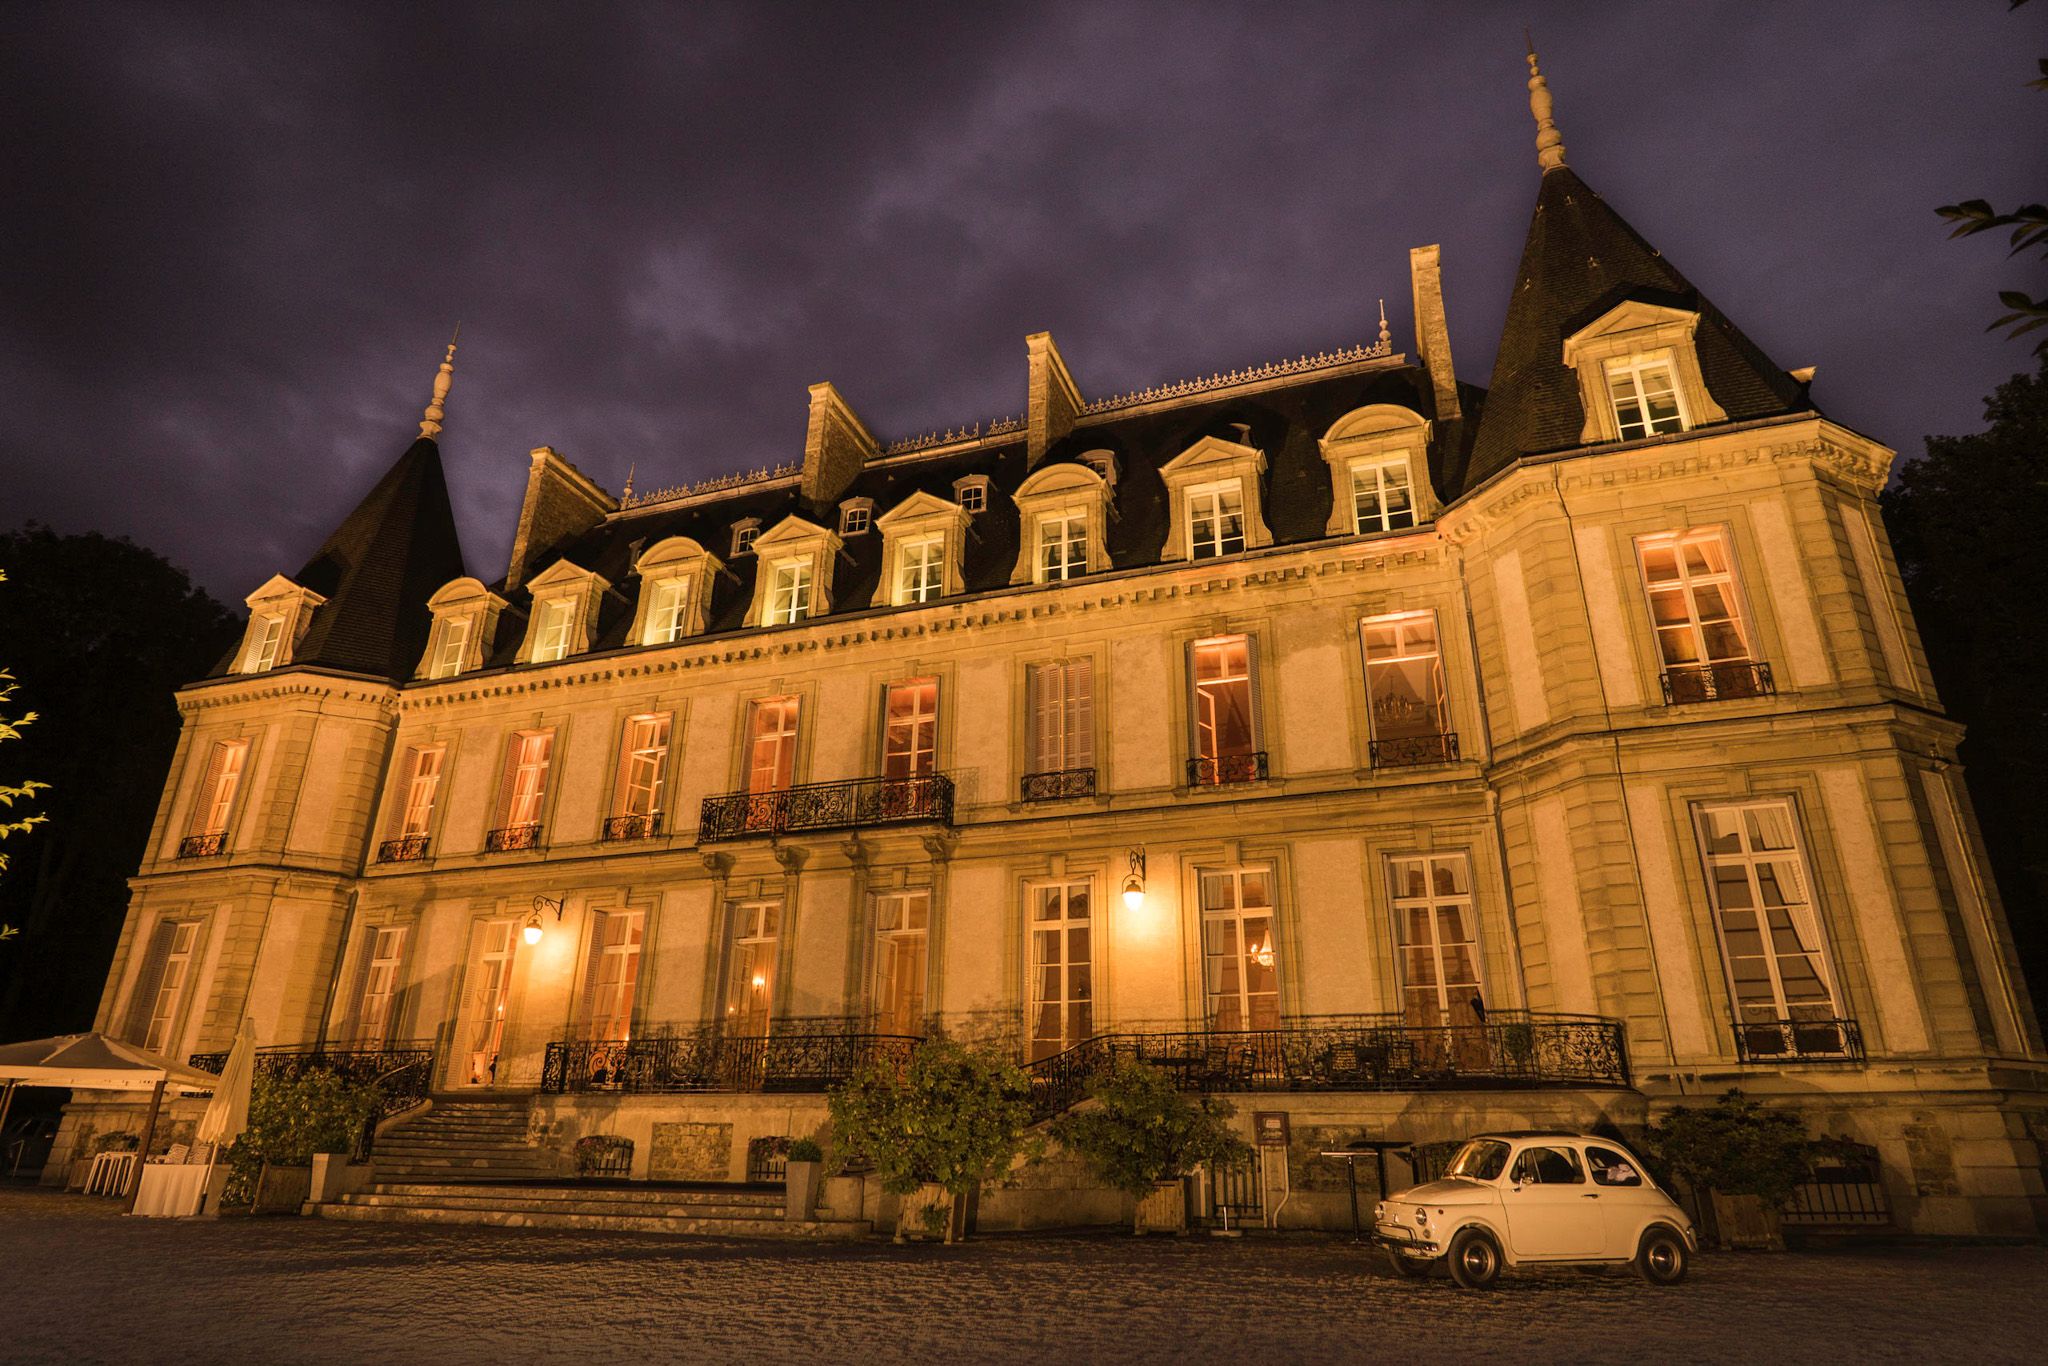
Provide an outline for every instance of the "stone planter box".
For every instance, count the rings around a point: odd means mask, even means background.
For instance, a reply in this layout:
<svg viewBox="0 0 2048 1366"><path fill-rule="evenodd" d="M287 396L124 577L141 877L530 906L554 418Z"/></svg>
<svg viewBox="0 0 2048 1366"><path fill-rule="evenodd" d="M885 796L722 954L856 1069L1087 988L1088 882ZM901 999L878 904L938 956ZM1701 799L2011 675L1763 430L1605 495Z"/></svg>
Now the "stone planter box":
<svg viewBox="0 0 2048 1366"><path fill-rule="evenodd" d="M1184 1179L1155 1182L1150 1193L1138 1199L1134 1215L1134 1233L1140 1234L1159 1232L1183 1235L1188 1232L1188 1206L1187 1185Z"/></svg>
<svg viewBox="0 0 2048 1366"><path fill-rule="evenodd" d="M942 1185L927 1183L901 1199L896 1239L927 1239L955 1242L965 1238L966 1200L952 1194Z"/></svg>
<svg viewBox="0 0 2048 1366"><path fill-rule="evenodd" d="M785 1187L785 1219L792 1222L807 1222L815 1217L818 1196L822 1182L823 1162L790 1160L786 1164Z"/></svg>
<svg viewBox="0 0 2048 1366"><path fill-rule="evenodd" d="M298 1214L308 1198L311 1186L312 1170L310 1166L273 1166L266 1167L259 1176L251 1207L253 1214L284 1213Z"/></svg>
<svg viewBox="0 0 2048 1366"><path fill-rule="evenodd" d="M1767 1206L1760 1197L1753 1195L1730 1195L1715 1191L1710 1194L1721 1247L1725 1250L1751 1250L1784 1251L1784 1247L1779 1212Z"/></svg>

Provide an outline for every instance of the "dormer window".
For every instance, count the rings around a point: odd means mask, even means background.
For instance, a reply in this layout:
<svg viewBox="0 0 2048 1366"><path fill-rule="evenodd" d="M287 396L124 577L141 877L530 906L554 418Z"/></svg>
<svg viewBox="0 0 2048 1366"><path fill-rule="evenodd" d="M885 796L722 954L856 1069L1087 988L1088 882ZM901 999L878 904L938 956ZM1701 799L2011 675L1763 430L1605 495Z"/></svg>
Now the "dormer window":
<svg viewBox="0 0 2048 1366"><path fill-rule="evenodd" d="M1044 464L1018 487L1014 498L1021 516L1019 556L1011 576L1012 584L1061 582L1110 568L1106 543L1107 527L1111 512L1111 492L1101 473L1086 463Z"/></svg>
<svg viewBox="0 0 2048 1366"><path fill-rule="evenodd" d="M1234 480L1191 488L1186 495L1189 555L1191 559L1211 558L1241 552L1246 546L1243 490L1241 484Z"/></svg>
<svg viewBox="0 0 2048 1366"><path fill-rule="evenodd" d="M799 624L832 611L832 572L845 542L829 529L791 515L757 537L753 545L758 564L751 603L745 619L748 625L778 626Z"/></svg>
<svg viewBox="0 0 2048 1366"><path fill-rule="evenodd" d="M972 475L957 480L955 484L956 500L959 506L970 514L978 514L987 509L989 489L988 476Z"/></svg>
<svg viewBox="0 0 2048 1366"><path fill-rule="evenodd" d="M895 599L897 605L919 604L935 600L941 595L943 586L943 538L928 537L903 544L898 548Z"/></svg>
<svg viewBox="0 0 2048 1366"><path fill-rule="evenodd" d="M861 498L846 501L841 507L840 533L843 537L869 532L872 525L872 499Z"/></svg>
<svg viewBox="0 0 2048 1366"><path fill-rule="evenodd" d="M634 567L640 578L635 618L627 637L628 643L646 646L671 644L702 632L713 578L720 565L696 540L679 536L664 539L640 555Z"/></svg>
<svg viewBox="0 0 2048 1366"><path fill-rule="evenodd" d="M1350 466L1351 500L1355 532L1367 533L1409 528L1416 524L1409 457L1402 455L1354 460Z"/></svg>
<svg viewBox="0 0 2048 1366"><path fill-rule="evenodd" d="M773 564L768 607L764 625L793 625L810 616L812 601L812 565L808 559L791 559Z"/></svg>
<svg viewBox="0 0 2048 1366"><path fill-rule="evenodd" d="M1113 487L1117 481L1118 466L1115 454L1107 449L1099 449L1086 452L1078 457L1078 462L1094 472L1105 484Z"/></svg>
<svg viewBox="0 0 2048 1366"><path fill-rule="evenodd" d="M732 532L731 555L738 556L751 552L760 530L759 518L747 518L734 525Z"/></svg>
<svg viewBox="0 0 2048 1366"><path fill-rule="evenodd" d="M1687 427L1673 369L1667 353L1649 357L1609 360L1604 367L1620 440L1683 432Z"/></svg>
<svg viewBox="0 0 2048 1366"><path fill-rule="evenodd" d="M418 669L419 677L436 680L451 678L482 666L505 602L474 578L466 577L452 581L436 592L426 605L433 616L433 627Z"/></svg>
<svg viewBox="0 0 2048 1366"><path fill-rule="evenodd" d="M599 602L609 583L601 577L566 560L560 560L529 583L533 604L519 658L522 663L554 663L589 650L594 633Z"/></svg>
<svg viewBox="0 0 2048 1366"><path fill-rule="evenodd" d="M1426 455L1430 424L1415 411L1395 404L1372 404L1352 411L1336 421L1318 442L1333 480L1333 509L1326 529L1329 535L1371 535L1414 529L1434 517L1435 502L1427 475Z"/></svg>
<svg viewBox="0 0 2048 1366"><path fill-rule="evenodd" d="M265 672L290 664L316 610L326 599L280 575L273 577L244 600L251 611L233 672L247 674Z"/></svg>
<svg viewBox="0 0 2048 1366"><path fill-rule="evenodd" d="M1080 576L1087 571L1086 550L1086 518L1078 514L1053 514L1038 519L1038 550L1037 578L1039 582L1063 581Z"/></svg>
<svg viewBox="0 0 2048 1366"><path fill-rule="evenodd" d="M917 492L874 521L883 538L883 569L872 606L911 606L927 604L962 591L961 561L971 514L964 504L949 503L930 493Z"/></svg>

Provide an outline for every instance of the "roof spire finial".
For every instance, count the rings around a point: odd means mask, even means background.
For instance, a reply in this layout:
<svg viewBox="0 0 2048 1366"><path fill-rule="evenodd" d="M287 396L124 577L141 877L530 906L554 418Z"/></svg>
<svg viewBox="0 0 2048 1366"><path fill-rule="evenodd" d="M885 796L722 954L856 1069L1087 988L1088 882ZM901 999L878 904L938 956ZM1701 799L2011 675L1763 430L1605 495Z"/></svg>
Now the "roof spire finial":
<svg viewBox="0 0 2048 1366"><path fill-rule="evenodd" d="M1391 353L1391 334L1385 310L1383 297L1379 302L1379 324L1378 349L1387 353Z"/></svg>
<svg viewBox="0 0 2048 1366"><path fill-rule="evenodd" d="M630 504L632 497L632 491L635 474L637 470L637 460L630 465L620 496L619 503L622 508Z"/></svg>
<svg viewBox="0 0 2048 1366"><path fill-rule="evenodd" d="M453 359L459 339L460 326L458 322L435 380L431 400L424 412L420 427L420 438L433 439L440 433L445 412L445 402L452 383Z"/></svg>
<svg viewBox="0 0 2048 1366"><path fill-rule="evenodd" d="M1525 37L1528 41L1527 61L1530 71L1528 83L1531 110L1538 129L1536 140L1539 164L1545 173L1565 166L1566 151L1561 134L1553 119L1553 101L1546 82L1541 73L1533 43L1525 29Z"/></svg>

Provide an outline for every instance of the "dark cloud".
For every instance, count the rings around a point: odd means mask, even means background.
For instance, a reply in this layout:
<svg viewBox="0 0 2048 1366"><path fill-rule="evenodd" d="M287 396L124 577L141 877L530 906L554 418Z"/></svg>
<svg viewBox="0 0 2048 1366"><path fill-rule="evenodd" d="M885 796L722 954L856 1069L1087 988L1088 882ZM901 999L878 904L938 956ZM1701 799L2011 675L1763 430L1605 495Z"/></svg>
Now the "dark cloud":
<svg viewBox="0 0 2048 1366"><path fill-rule="evenodd" d="M1372 338L1382 296L1408 350L1406 249L1441 241L1459 370L1483 384L1537 180L1519 49L1526 7L1346 3L1278 6L123 6L17 3L0 12L0 167L10 191L0 223L0 518L127 533L169 554L231 599L301 560L410 437L450 325L464 324L445 449L472 568L501 573L530 446L550 442L615 489L633 464L642 488L797 456L808 384L829 377L883 436L1016 414L1022 405L1025 333L1050 328L1091 395ZM1996 289L2033 283L1989 241L1949 244L1932 206L1977 194L2008 203L2039 196L2044 97L2023 88L2045 30L2027 9L1899 4L1543 7L1539 38L1574 166L1781 362L1820 365L1819 397L1831 415L1912 454L1922 433L1974 428L1984 393L2027 360L2023 349L1983 333Z"/></svg>

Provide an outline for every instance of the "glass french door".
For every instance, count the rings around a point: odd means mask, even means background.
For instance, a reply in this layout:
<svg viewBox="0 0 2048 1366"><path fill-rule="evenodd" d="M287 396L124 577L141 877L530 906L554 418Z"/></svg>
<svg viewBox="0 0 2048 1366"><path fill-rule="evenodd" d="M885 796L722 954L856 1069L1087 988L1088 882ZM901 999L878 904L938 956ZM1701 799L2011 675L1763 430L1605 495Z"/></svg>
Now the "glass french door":
<svg viewBox="0 0 2048 1366"><path fill-rule="evenodd" d="M877 1033L911 1036L922 1034L927 988L930 893L920 891L880 896L876 900L876 938L875 983L876 1027Z"/></svg>
<svg viewBox="0 0 2048 1366"><path fill-rule="evenodd" d="M586 982L584 1012L586 1037L595 1042L624 1042L630 1038L632 1014L643 938L644 914L638 911L602 911L593 932Z"/></svg>
<svg viewBox="0 0 2048 1366"><path fill-rule="evenodd" d="M1468 862L1460 853L1397 858L1390 865L1397 934L1403 1018L1417 1052L1438 1063L1457 1062L1475 1065L1488 1054L1488 1041L1483 1030L1484 1012L1477 931Z"/></svg>
<svg viewBox="0 0 2048 1366"><path fill-rule="evenodd" d="M1209 1029L1222 1032L1278 1028L1279 1022L1278 960L1274 935L1275 923L1271 869L1264 866L1224 870L1204 870L1200 876L1204 985Z"/></svg>
<svg viewBox="0 0 2048 1366"><path fill-rule="evenodd" d="M1037 1061L1083 1042L1095 1034L1093 1016L1091 883L1082 881L1038 886L1031 892L1030 955L1030 1060Z"/></svg>
<svg viewBox="0 0 2048 1366"><path fill-rule="evenodd" d="M490 920L478 926L466 981L462 1030L462 1084L486 1087L495 1083L506 1020L506 1010L517 939L515 924L510 920Z"/></svg>
<svg viewBox="0 0 2048 1366"><path fill-rule="evenodd" d="M779 948L781 908L779 901L742 902L733 906L724 1018L730 1033L742 1036L765 1036L769 1031L773 1012Z"/></svg>

